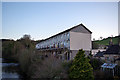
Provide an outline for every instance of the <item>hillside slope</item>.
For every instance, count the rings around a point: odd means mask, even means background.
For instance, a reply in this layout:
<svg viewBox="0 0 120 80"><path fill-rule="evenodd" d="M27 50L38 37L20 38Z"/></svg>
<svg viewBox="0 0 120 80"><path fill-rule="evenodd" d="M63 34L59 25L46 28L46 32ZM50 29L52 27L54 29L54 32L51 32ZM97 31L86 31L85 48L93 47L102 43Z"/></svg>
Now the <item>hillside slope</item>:
<svg viewBox="0 0 120 80"><path fill-rule="evenodd" d="M108 46L111 39L111 37L107 37L109 38L106 38L102 40L100 40L92 41L92 49L96 49L101 45L106 46L107 44ZM120 40L120 36L114 36L116 37L112 37L112 40L113 44L118 44Z"/></svg>
<svg viewBox="0 0 120 80"><path fill-rule="evenodd" d="M111 37L109 37L107 38L102 40L92 41L100 45L109 45L109 40L110 42ZM120 37L117 36L115 37L113 37L112 40L113 44L118 44L118 38Z"/></svg>

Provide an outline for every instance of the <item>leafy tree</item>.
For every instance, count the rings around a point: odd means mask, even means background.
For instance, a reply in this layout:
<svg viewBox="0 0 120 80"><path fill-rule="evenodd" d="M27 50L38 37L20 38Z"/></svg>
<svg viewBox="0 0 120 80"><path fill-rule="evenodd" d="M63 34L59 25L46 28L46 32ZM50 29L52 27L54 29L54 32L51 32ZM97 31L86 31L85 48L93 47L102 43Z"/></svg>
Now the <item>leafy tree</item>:
<svg viewBox="0 0 120 80"><path fill-rule="evenodd" d="M92 49L98 49L99 45L95 42L93 40L92 45Z"/></svg>
<svg viewBox="0 0 120 80"><path fill-rule="evenodd" d="M69 73L69 77L72 78L78 78L82 80L93 80L94 76L93 78L93 69L89 62L89 60L87 57L86 58L84 53L85 51L84 52L81 48L76 55L74 59L71 67L70 68Z"/></svg>
<svg viewBox="0 0 120 80"><path fill-rule="evenodd" d="M14 41L9 40L7 41L3 41L2 44L2 57L6 59L11 59L9 58L13 57L14 53L13 51L14 45Z"/></svg>
<svg viewBox="0 0 120 80"><path fill-rule="evenodd" d="M31 36L26 34L24 35L23 36L23 37L16 41L20 41L25 47L26 48L28 48L28 50L31 46Z"/></svg>

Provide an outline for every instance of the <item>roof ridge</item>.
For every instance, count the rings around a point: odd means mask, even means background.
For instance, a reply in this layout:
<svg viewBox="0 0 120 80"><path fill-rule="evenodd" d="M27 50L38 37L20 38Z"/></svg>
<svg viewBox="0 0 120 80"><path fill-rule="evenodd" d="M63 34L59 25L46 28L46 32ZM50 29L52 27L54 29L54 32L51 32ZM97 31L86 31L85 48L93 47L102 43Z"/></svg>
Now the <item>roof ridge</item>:
<svg viewBox="0 0 120 80"><path fill-rule="evenodd" d="M93 33L81 23L79 24L74 26L70 28L58 33L54 35L43 40L44 41L45 41L51 38L61 34L69 31L73 29L74 28L79 27L77 26L82 26L87 30L89 31L87 32Z"/></svg>

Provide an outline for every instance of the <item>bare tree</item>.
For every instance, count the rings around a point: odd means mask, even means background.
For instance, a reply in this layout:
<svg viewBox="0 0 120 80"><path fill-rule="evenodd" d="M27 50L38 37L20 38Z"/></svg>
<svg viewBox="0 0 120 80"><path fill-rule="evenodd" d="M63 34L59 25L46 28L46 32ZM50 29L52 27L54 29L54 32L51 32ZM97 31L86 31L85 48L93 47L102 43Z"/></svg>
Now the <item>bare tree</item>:
<svg viewBox="0 0 120 80"><path fill-rule="evenodd" d="M36 70L34 72L33 70L34 74L32 77L33 78L53 78L60 77L62 74L63 67L62 66L62 61L54 57L50 57L46 58L46 59L42 61L42 64L38 64L38 63L33 65ZM62 77L63 77L63 76L62 75Z"/></svg>
<svg viewBox="0 0 120 80"><path fill-rule="evenodd" d="M100 39L102 40L103 38L101 35Z"/></svg>

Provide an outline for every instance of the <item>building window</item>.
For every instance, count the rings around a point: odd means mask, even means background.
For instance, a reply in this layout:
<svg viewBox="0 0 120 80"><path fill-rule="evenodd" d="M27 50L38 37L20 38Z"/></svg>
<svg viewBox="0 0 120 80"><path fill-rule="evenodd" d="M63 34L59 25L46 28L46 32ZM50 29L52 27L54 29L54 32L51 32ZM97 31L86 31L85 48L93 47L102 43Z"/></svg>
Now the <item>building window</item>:
<svg viewBox="0 0 120 80"><path fill-rule="evenodd" d="M63 37L63 33L61 36L61 40Z"/></svg>
<svg viewBox="0 0 120 80"><path fill-rule="evenodd" d="M71 40L68 38L67 42L69 42Z"/></svg>
<svg viewBox="0 0 120 80"><path fill-rule="evenodd" d="M67 35L69 38L69 33Z"/></svg>

